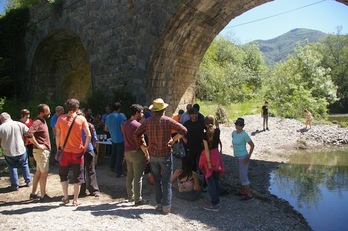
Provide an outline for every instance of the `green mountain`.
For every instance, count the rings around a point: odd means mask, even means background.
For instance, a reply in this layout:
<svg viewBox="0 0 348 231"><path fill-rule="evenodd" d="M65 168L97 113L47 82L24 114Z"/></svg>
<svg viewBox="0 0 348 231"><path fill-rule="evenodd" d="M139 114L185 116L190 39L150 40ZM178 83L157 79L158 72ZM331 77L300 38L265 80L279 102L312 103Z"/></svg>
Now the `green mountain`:
<svg viewBox="0 0 348 231"><path fill-rule="evenodd" d="M300 29L294 29L282 35L272 39L266 40L256 40L251 43L258 43L260 50L264 56L266 65L272 67L277 63L285 60L290 54L294 53L297 45L303 46L309 43L313 43L317 42L328 35L317 30L305 29Z"/></svg>

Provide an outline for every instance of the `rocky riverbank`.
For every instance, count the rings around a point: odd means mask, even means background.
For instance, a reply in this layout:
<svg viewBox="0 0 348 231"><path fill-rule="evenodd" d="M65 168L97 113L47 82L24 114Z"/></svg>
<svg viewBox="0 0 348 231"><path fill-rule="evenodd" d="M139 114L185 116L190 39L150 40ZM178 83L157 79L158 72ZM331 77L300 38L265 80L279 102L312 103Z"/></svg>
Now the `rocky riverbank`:
<svg viewBox="0 0 348 231"><path fill-rule="evenodd" d="M250 134L255 144L255 148L250 167L250 177L252 190L257 199L250 202L241 202L234 194L239 186L235 170L235 160L232 154L231 141L231 135L234 125L221 125L221 139L223 143L223 156L226 172L221 177L221 185L227 192L221 196L222 207L218 213L203 210L200 205L209 198L208 193L202 193L202 199L195 202L187 202L173 197L173 213L165 216L153 209L155 204L153 188L144 177L143 194L145 199L150 199L150 205L135 207L123 201L126 196L125 185L125 178L116 178L109 170L106 159L104 164L97 167L98 180L103 195L99 198L87 197L80 199L83 203L80 207L64 206L58 206L61 198L61 188L59 180L57 167L51 167L47 186L49 193L53 198L52 202L46 203L36 203L28 200L31 188L22 187L16 192L9 192L6 188L9 182L7 174L0 174L0 230L52 230L146 230L270 230L311 230L302 215L293 210L287 202L277 198L269 193L269 173L287 160L291 153L299 149L315 150L319 148L346 148L348 129L334 126L314 124L310 130L304 130L304 124L295 120L270 117L269 124L270 131L262 132L262 117L255 115L245 116L245 130ZM68 192L73 192L71 184Z"/></svg>

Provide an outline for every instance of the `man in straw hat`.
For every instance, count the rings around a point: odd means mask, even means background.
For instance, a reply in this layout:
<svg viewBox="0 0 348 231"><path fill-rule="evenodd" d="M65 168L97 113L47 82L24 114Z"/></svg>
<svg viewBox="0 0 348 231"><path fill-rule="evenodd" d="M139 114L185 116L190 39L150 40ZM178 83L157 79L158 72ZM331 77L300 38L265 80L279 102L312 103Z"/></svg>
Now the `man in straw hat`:
<svg viewBox="0 0 348 231"><path fill-rule="evenodd" d="M172 190L171 179L173 171L173 159L171 153L171 148L173 144L187 133L187 129L182 125L171 118L164 115L165 109L169 106L161 98L157 98L149 108L152 112L152 116L145 120L135 132L135 135L140 143L142 149L147 148L150 156L150 161L152 172L154 178L155 194L156 204L157 202L156 210L159 210L166 214L170 213L172 197ZM148 146L141 137L145 132L148 137ZM172 128L178 132L172 139L171 133Z"/></svg>

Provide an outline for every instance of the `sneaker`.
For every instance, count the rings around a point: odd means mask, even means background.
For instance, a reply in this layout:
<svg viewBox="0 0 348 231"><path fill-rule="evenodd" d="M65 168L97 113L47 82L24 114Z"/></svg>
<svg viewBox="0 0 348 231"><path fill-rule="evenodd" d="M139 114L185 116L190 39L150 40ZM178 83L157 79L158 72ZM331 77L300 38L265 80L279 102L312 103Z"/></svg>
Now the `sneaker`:
<svg viewBox="0 0 348 231"><path fill-rule="evenodd" d="M31 193L29 197L29 201L30 200L40 199L41 197L41 195L39 193L35 194L36 193Z"/></svg>
<svg viewBox="0 0 348 231"><path fill-rule="evenodd" d="M207 202L209 203L206 203L202 205L203 209L210 211L216 211L214 212L220 211L218 210L222 207L221 206L220 204L213 205L211 202Z"/></svg>
<svg viewBox="0 0 348 231"><path fill-rule="evenodd" d="M144 199L141 200L134 203L136 204L133 205L138 206L145 205L149 204L149 201Z"/></svg>
<svg viewBox="0 0 348 231"><path fill-rule="evenodd" d="M255 199L254 196L245 196L241 198L240 201L251 201Z"/></svg>
<svg viewBox="0 0 348 231"><path fill-rule="evenodd" d="M129 203L134 202L134 198L127 198L129 199L125 199L124 202Z"/></svg>
<svg viewBox="0 0 348 231"><path fill-rule="evenodd" d="M52 198L50 197L46 194L42 197L40 197L40 202L42 202L43 203L52 201Z"/></svg>
<svg viewBox="0 0 348 231"><path fill-rule="evenodd" d="M172 212L171 209L167 209L169 210L162 210L162 213L165 215L167 215Z"/></svg>
<svg viewBox="0 0 348 231"><path fill-rule="evenodd" d="M95 197L100 197L100 195L101 195L99 191L97 191L90 194Z"/></svg>
<svg viewBox="0 0 348 231"><path fill-rule="evenodd" d="M162 211L162 206L163 205L159 204L155 207L155 210L160 211Z"/></svg>
<svg viewBox="0 0 348 231"><path fill-rule="evenodd" d="M6 187L11 191L18 191L19 189L19 187L10 186Z"/></svg>
<svg viewBox="0 0 348 231"><path fill-rule="evenodd" d="M25 185L25 187L30 187L30 182L26 182Z"/></svg>

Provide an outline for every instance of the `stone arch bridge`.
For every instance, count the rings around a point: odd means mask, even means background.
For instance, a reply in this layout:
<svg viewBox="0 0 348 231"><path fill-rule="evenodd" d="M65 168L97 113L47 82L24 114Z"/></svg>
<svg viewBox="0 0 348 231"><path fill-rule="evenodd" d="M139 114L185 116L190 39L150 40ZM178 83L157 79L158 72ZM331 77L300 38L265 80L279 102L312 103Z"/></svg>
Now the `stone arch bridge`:
<svg viewBox="0 0 348 231"><path fill-rule="evenodd" d="M26 66L28 81L35 92L43 92L50 96L63 101L70 97L81 99L85 98L92 90L99 89L106 92L116 91L121 89L132 93L138 102L142 104L150 104L154 98L161 97L171 105L168 109L169 114L173 113L178 107L194 100L194 79L196 75L201 61L209 45L222 29L234 18L249 10L271 0L93 0L63 0L56 4L45 3L30 9L30 15L29 28L25 38L27 62ZM348 0L339 1L347 4Z"/></svg>

